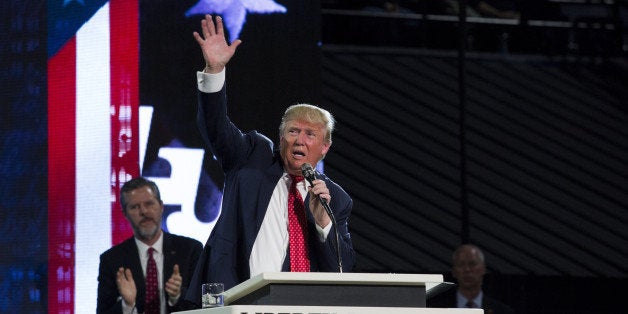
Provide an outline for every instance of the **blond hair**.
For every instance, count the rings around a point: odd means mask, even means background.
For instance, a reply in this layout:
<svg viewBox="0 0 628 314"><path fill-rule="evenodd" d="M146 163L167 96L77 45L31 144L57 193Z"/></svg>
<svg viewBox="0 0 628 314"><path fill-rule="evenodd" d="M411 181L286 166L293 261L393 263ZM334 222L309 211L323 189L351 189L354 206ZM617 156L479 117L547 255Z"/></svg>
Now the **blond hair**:
<svg viewBox="0 0 628 314"><path fill-rule="evenodd" d="M281 120L279 128L280 137L283 135L287 122L297 120L301 120L316 124L321 124L325 125L325 131L324 141L330 145L332 141L332 134L335 124L335 120L329 111L313 105L307 104L296 104L287 108Z"/></svg>

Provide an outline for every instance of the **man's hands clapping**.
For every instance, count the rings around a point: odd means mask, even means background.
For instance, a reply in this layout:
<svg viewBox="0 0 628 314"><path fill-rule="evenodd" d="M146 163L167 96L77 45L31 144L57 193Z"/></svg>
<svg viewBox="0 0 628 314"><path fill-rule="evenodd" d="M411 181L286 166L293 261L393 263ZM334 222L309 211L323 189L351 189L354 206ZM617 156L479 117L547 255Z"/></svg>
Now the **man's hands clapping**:
<svg viewBox="0 0 628 314"><path fill-rule="evenodd" d="M136 301L137 291L135 283L130 269L126 268L120 267L116 274L116 284L119 292L123 300L128 307L134 307Z"/></svg>
<svg viewBox="0 0 628 314"><path fill-rule="evenodd" d="M173 268L173 273L166 283L165 286L165 290L170 298L176 300L180 297L181 294L182 278L179 272L179 267L176 263Z"/></svg>
<svg viewBox="0 0 628 314"><path fill-rule="evenodd" d="M134 307L136 302L137 290L131 270L120 267L116 274L116 284L120 295L128 307ZM175 304L181 295L181 289L183 281L182 277L180 274L179 267L176 263L173 268L173 272L171 276L164 285L164 289L168 296L171 303Z"/></svg>

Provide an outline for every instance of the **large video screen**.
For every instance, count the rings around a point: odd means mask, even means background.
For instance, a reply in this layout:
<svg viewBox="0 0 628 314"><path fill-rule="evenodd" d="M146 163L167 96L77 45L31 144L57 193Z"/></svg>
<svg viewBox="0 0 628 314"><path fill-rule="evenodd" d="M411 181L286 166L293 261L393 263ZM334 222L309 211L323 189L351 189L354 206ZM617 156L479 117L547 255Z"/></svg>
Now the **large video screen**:
<svg viewBox="0 0 628 314"><path fill-rule="evenodd" d="M95 311L99 255L112 246L132 236L132 230L121 212L118 193L123 183L136 176L144 175L159 185L166 208L161 226L166 231L191 237L204 244L220 212L223 180L220 166L205 148L196 125L196 72L204 67L203 58L191 32L200 30L200 21L204 14L221 15L225 21L229 41L239 37L243 42L227 69L227 80L230 117L244 131L257 130L277 141L280 115L288 105L300 102L317 103L320 96L319 1L254 0L244 1L177 0L139 1L116 0L104 1L51 0L47 2L7 1L2 3L3 31L0 41L3 85L0 89L3 109L0 160L2 197L0 201L0 313L89 313Z"/></svg>

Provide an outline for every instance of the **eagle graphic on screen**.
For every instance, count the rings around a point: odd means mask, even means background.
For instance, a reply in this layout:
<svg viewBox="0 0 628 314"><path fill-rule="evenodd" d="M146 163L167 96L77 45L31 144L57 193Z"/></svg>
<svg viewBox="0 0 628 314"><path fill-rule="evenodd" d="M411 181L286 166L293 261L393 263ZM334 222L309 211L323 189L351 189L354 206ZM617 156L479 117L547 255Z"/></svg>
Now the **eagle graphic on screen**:
<svg viewBox="0 0 628 314"><path fill-rule="evenodd" d="M216 14L222 16L225 25L229 34L229 41L232 42L237 39L246 21L246 14L259 14L282 13L288 12L286 8L272 0L199 0L199 2L189 9L185 14L186 17L199 14Z"/></svg>

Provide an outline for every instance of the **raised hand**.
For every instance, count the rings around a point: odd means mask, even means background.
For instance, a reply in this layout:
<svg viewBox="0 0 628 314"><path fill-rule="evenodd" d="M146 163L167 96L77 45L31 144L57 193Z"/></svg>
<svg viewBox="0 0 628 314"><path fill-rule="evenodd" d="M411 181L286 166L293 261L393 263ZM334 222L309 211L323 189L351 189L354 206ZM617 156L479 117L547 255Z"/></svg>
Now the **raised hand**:
<svg viewBox="0 0 628 314"><path fill-rule="evenodd" d="M179 267L176 263L173 268L173 272L171 276L168 280L165 285L165 290L170 298L177 298L181 295L182 277L179 271Z"/></svg>
<svg viewBox="0 0 628 314"><path fill-rule="evenodd" d="M242 41L238 39L234 40L230 45L226 42L222 18L220 16L216 16L215 26L211 15L207 14L201 23L203 37L197 31L192 34L199 44L203 54L206 63L205 72L210 73L220 73L235 53L237 47Z"/></svg>
<svg viewBox="0 0 628 314"><path fill-rule="evenodd" d="M120 266L116 274L116 284L119 292L122 298L128 307L132 307L135 306L137 291L135 283L130 269L126 269Z"/></svg>

